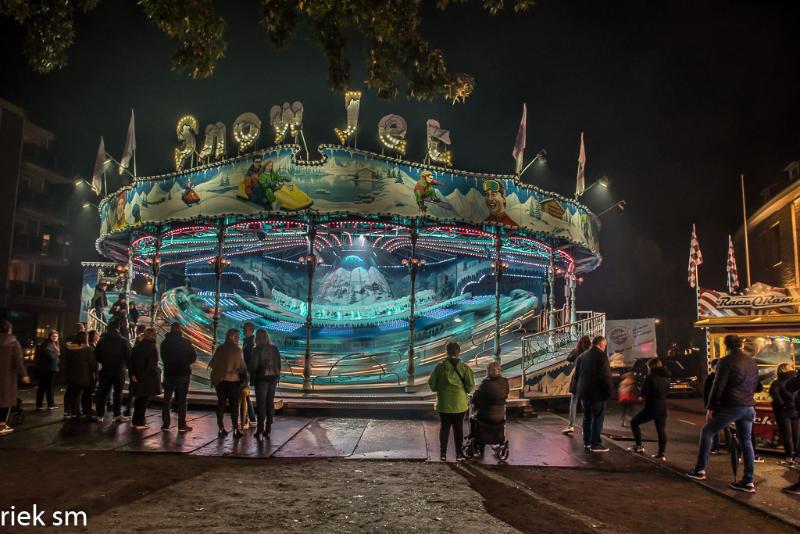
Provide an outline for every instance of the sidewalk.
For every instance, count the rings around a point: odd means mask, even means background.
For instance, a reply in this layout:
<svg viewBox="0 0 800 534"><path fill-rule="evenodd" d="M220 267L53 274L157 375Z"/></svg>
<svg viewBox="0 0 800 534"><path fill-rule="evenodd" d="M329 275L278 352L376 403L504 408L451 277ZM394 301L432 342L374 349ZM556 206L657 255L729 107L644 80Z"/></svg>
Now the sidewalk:
<svg viewBox="0 0 800 534"><path fill-rule="evenodd" d="M753 495L733 490L728 487L733 478L730 457L723 448L723 454L710 456L707 471L708 480L701 482L686 480L704 485L714 491L780 519L800 529L800 498L781 492L783 488L797 481L800 471L779 464L782 455L758 452L765 462L755 465L755 483L758 491ZM702 409L702 399L670 399L670 410L667 426L668 443L666 449L667 462L659 462L651 459L649 455L657 452L656 432L652 422L641 426L647 454L640 456L642 460L651 462L682 476L694 466L698 450L699 432L704 423L704 413ZM610 404L605 421L605 432L609 437L615 436L614 442L623 449L633 445L633 439L629 428L620 426L620 412L615 404ZM743 467L740 462L737 475L741 478Z"/></svg>

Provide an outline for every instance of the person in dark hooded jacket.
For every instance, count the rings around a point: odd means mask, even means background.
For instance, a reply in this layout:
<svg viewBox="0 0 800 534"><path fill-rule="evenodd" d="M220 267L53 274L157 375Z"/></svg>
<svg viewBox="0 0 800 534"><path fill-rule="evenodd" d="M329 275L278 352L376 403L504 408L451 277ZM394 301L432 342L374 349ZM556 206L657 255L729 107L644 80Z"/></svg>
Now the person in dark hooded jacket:
<svg viewBox="0 0 800 534"><path fill-rule="evenodd" d="M161 344L161 356L164 372L164 398L162 404L162 431L168 431L171 424L170 403L174 393L178 417L178 429L181 434L193 430L186 422L187 401L191 372L191 364L195 362L197 357L195 349L189 340L183 337L180 323L175 322L171 326L170 332L164 338Z"/></svg>
<svg viewBox="0 0 800 534"><path fill-rule="evenodd" d="M583 437L585 450L593 452L608 452L608 448L603 445L601 440L606 402L611 396L613 387L609 362L606 353L606 339L602 336L596 336L592 343L592 347L577 358L575 369L576 391L580 400L583 411Z"/></svg>
<svg viewBox="0 0 800 534"><path fill-rule="evenodd" d="M635 446L628 449L636 453L644 453L645 449L642 445L642 439L640 425L650 421L654 421L658 436L658 453L651 457L665 461L665 450L667 439L665 430L666 426L667 412L666 401L670 386L670 374L658 357L648 361L649 372L644 382L640 395L644 399L645 404L641 411L631 419L630 424L635 441Z"/></svg>
<svg viewBox="0 0 800 534"><path fill-rule="evenodd" d="M92 408L92 387L95 382L95 375L98 367L93 348L88 343L88 332L82 332L79 337L79 343L70 342L66 343L65 360L65 376L67 384L67 391L65 395L69 400L69 405L65 405L65 413L69 413L73 421L79 420L82 414L87 420L95 418Z"/></svg>
<svg viewBox="0 0 800 534"><path fill-rule="evenodd" d="M151 327L146 329L140 342L134 346L131 352L130 373L132 392L134 396L134 409L131 427L137 430L143 430L149 427L146 423L145 418L146 412L150 399L160 393L161 387L160 372L158 366L158 349L156 345L157 333L155 328Z"/></svg>
<svg viewBox="0 0 800 534"><path fill-rule="evenodd" d="M773 412L781 437L785 452L785 463L793 464L798 453L794 448L798 438L798 415L795 404L796 393L788 390L785 384L796 375L788 363L781 363L777 369L777 377L772 383L769 390L769 394L771 398Z"/></svg>
<svg viewBox="0 0 800 534"><path fill-rule="evenodd" d="M128 341L120 335L120 325L118 321L111 321L105 334L95 347L95 355L98 362L102 367L99 373L99 383L96 398L96 406L98 418L104 417L109 393L112 393L114 422L125 422L129 418L122 416L122 396L125 379L125 374L130 364L130 347Z"/></svg>

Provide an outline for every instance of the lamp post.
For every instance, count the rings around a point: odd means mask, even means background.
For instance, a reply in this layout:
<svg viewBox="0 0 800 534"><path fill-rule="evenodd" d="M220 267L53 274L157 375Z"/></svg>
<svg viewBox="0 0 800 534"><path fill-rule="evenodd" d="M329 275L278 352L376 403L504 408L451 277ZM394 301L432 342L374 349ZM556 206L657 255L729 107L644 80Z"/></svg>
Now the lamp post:
<svg viewBox="0 0 800 534"><path fill-rule="evenodd" d="M306 325L306 337L305 352L303 374L303 391L307 393L311 392L312 385L311 378L311 339L312 317L313 285L313 279L314 273L318 265L322 264L322 259L318 257L314 254L314 242L317 232L313 220L313 215L309 212L308 217L307 246L307 254L300 257L298 261L306 266L307 282L307 305L305 327Z"/></svg>
<svg viewBox="0 0 800 534"><path fill-rule="evenodd" d="M610 182L607 176L602 177L585 188L581 194L576 196L576 200L585 194L594 187L598 185L604 188L608 188Z"/></svg>
<svg viewBox="0 0 800 534"><path fill-rule="evenodd" d="M522 178L521 177L535 162L539 161L546 164L547 158L546 159L547 153L545 149L541 149L536 155L519 173L518 177Z"/></svg>
<svg viewBox="0 0 800 534"><path fill-rule="evenodd" d="M158 288L158 277L160 265L160 253L162 237L160 228L158 227L156 237L154 255L151 260L153 283L150 311L150 321L151 327L154 327L156 323L156 308Z"/></svg>
<svg viewBox="0 0 800 534"><path fill-rule="evenodd" d="M554 349L553 332L553 328L555 328L555 294L554 290L555 282L555 256L553 248L551 246L549 257L548 274L547 272L548 280L548 329L550 332L548 336L548 348L551 353Z"/></svg>
<svg viewBox="0 0 800 534"><path fill-rule="evenodd" d="M232 262L222 256L221 245L217 256L211 259L207 262L214 268L215 280L215 301L213 318L212 351L212 355L216 345L218 330L220 303L221 281L221 277L226 266ZM224 236L220 241L221 242L224 240Z"/></svg>
<svg viewBox="0 0 800 534"><path fill-rule="evenodd" d="M410 229L411 251L411 257L402 259L402 264L409 268L411 288L409 299L409 343L407 373L407 385L411 387L414 383L415 371L415 356L414 341L415 319L415 305L416 279L419 268L427 262L423 259L416 258L416 245L418 236L416 226Z"/></svg>
<svg viewBox="0 0 800 534"><path fill-rule="evenodd" d="M500 287L503 271L508 268L508 264L500 260L499 251L500 253L500 240L498 237L497 242L497 258L491 265L495 272L495 298L496 302L495 317L494 356L496 361L501 363L501 345L500 341L501 319L501 313L500 298L501 296Z"/></svg>
<svg viewBox="0 0 800 534"><path fill-rule="evenodd" d="M624 200L620 200L614 204L597 214L598 218L607 213L613 210L618 208L620 211L624 211L624 210L626 206L626 201Z"/></svg>

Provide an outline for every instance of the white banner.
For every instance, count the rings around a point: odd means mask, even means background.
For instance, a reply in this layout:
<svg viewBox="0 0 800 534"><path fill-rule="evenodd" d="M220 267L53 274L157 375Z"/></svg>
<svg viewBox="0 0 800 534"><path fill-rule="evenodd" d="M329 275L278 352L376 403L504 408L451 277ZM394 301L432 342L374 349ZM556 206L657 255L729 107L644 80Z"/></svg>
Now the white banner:
<svg viewBox="0 0 800 534"><path fill-rule="evenodd" d="M632 366L637 359L644 358L652 358L657 356L655 318L643 318L641 319L611 320L606 321L607 343L607 353L618 361L621 353L625 366Z"/></svg>

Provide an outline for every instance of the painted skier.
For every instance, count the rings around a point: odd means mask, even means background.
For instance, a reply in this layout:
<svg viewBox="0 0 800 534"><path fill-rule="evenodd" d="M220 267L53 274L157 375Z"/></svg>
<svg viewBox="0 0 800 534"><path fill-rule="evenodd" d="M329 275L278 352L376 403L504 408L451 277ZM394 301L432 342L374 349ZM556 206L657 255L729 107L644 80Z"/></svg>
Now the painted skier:
<svg viewBox="0 0 800 534"><path fill-rule="evenodd" d="M421 174L414 188L414 193L417 204L421 212L427 212L426 202L435 203L439 203L440 201L436 189L432 186L443 185L442 183L435 180L432 173L426 169Z"/></svg>

